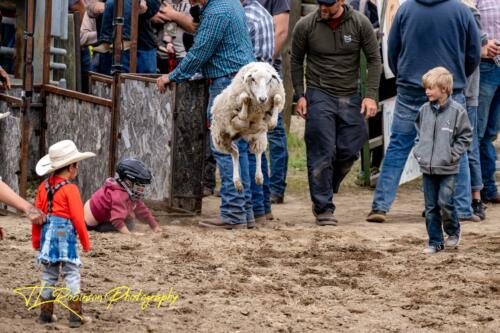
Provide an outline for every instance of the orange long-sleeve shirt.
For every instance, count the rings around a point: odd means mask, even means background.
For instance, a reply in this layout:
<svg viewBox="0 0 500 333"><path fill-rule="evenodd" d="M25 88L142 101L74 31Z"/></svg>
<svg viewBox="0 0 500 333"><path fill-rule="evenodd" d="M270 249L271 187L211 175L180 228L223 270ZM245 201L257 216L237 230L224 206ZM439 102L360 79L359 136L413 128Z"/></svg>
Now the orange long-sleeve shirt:
<svg viewBox="0 0 500 333"><path fill-rule="evenodd" d="M70 219L77 233L84 251L85 252L90 251L91 247L89 238L84 218L84 212L83 205L78 188L75 184L68 184L61 187L55 193L52 205L52 215ZM46 215L48 212L48 195L45 186L45 180L39 186L35 204L36 208L41 209ZM32 227L32 242L33 248L38 249L40 248L40 242L42 226L33 224ZM67 179L57 176L51 176L49 179L50 188Z"/></svg>

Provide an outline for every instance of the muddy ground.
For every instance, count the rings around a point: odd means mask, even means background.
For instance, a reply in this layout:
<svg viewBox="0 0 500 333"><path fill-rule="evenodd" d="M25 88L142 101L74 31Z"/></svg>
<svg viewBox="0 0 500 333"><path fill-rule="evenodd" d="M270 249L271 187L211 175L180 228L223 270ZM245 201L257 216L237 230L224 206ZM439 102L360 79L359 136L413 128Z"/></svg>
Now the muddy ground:
<svg viewBox="0 0 500 333"><path fill-rule="evenodd" d="M130 286L132 295L141 289L144 294L170 293L179 297L172 306L166 302L158 309L153 303L144 311L138 302L118 302L109 310L105 301L84 304L84 311L94 322L72 331L92 332L500 332L500 206L487 208L488 219L482 223L463 223L463 240L459 249L428 256L421 253L426 241L425 223L420 215L423 205L422 194L415 185L402 187L387 224L371 224L363 221L370 207L372 190L353 187L345 189L336 198L339 225L335 227L319 227L313 224L307 190L287 195L285 204L274 206L275 221L267 223L256 230L216 231L201 229L196 225L197 219L175 219L160 217L164 233L152 235L144 226L142 236L128 237L123 235L90 233L93 249L90 254L81 254L85 266L81 271L83 293L101 294L120 286ZM39 309L28 311L21 296L15 296L12 289L39 283L41 272L34 265L34 252L31 248L30 224L20 217L0 217L0 225L8 230L7 239L0 243L0 332L29 332L68 331L66 309L56 304L57 323L44 326L35 323ZM204 200L203 217L217 216L218 198L210 197Z"/></svg>

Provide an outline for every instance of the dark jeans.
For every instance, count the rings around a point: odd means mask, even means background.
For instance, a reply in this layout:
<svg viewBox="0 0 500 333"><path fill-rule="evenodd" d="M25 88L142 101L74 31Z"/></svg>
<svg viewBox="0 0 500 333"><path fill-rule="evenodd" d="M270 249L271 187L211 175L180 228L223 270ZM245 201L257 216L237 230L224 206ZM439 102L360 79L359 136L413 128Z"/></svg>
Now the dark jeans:
<svg viewBox="0 0 500 333"><path fill-rule="evenodd" d="M327 211L333 212L335 208L333 201L333 193L337 193L341 182L349 171L354 161L358 158L360 149L368 137L368 133L364 118L360 112L361 98L359 94L348 97L334 97L326 94L319 90L308 88L306 96L308 103L308 108L305 131L305 138L307 153L308 176L311 196L314 206L314 212L318 214Z"/></svg>
<svg viewBox="0 0 500 333"><path fill-rule="evenodd" d="M269 145L270 165L270 190L272 194L282 197L284 195L286 187L286 181L288 166L288 152L286 132L283 126L282 113L280 113L278 119L277 127L267 133Z"/></svg>
<svg viewBox="0 0 500 333"><path fill-rule="evenodd" d="M106 42L111 43L113 38L114 32L113 24L114 8L114 0L107 0L105 4L105 8L102 19L101 32L100 30L99 41L102 42ZM122 36L123 40L130 40L131 32L131 10L132 0L124 0L123 7L123 15L124 19L123 30Z"/></svg>
<svg viewBox="0 0 500 333"><path fill-rule="evenodd" d="M460 233L460 226L454 205L454 200L453 196L456 182L457 175L431 175L423 174L423 184L425 204L425 212L426 226L429 237L429 245L438 246L444 244L443 233L443 229L448 236L458 236Z"/></svg>
<svg viewBox="0 0 500 333"><path fill-rule="evenodd" d="M137 50L137 64L136 69L137 73L149 73L153 74L156 73L157 60L156 57L156 49L146 51L142 50ZM97 72L102 74L111 75L113 57L112 53L106 53L104 54L99 54L99 63L97 67ZM120 60L122 65L121 72L124 73L128 73L130 70L130 51L122 51Z"/></svg>
<svg viewBox="0 0 500 333"><path fill-rule="evenodd" d="M89 231L104 232L116 232L118 231L111 222L107 221L94 226L88 226L87 224L87 228ZM125 225L129 231L133 231L135 227L135 223L133 219L128 219L126 220L125 221Z"/></svg>

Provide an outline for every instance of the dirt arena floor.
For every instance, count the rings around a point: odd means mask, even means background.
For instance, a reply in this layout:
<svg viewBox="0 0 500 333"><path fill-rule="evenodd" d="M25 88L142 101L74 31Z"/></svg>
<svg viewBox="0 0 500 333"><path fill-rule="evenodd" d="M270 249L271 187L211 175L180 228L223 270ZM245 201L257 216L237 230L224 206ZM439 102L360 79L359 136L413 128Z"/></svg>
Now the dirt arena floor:
<svg viewBox="0 0 500 333"><path fill-rule="evenodd" d="M486 222L463 224L463 240L459 249L428 256L421 253L426 241L425 225L421 213L423 205L422 192L414 185L402 187L387 224L371 224L363 221L371 204L372 190L349 187L336 197L338 227L318 227L313 222L307 190L286 196L286 204L274 206L275 220L254 230L216 231L201 229L196 225L198 218L185 220L161 218L164 233L152 235L144 226L144 235L135 236L89 233L93 248L91 254L80 254L85 265L81 272L83 293L103 295L112 290L108 297L83 304L85 312L94 322L72 331L89 332L376 332L500 332L500 206L488 206ZM7 239L0 243L0 332L37 332L68 331L67 310L58 304L55 311L59 321L42 327L35 322L39 308L28 311L22 297L14 294L12 289L39 284L41 272L34 265L35 252L31 248L30 224L21 217L0 217L0 225L8 231ZM203 216L217 216L218 198L210 197L204 200ZM165 302L157 309L158 299L151 299L149 305L143 295L165 293ZM117 300L126 290L117 287L130 287L129 301ZM110 298L117 299L108 310Z"/></svg>

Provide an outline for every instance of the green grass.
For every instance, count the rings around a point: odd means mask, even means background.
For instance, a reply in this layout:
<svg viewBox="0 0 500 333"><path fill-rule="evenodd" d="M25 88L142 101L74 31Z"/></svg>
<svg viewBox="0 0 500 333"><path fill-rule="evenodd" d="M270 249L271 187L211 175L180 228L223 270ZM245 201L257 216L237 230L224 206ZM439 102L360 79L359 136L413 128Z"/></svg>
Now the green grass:
<svg viewBox="0 0 500 333"><path fill-rule="evenodd" d="M289 156L288 167L291 172L298 171L307 171L306 151L304 139L299 138L292 133L287 133L287 139Z"/></svg>

